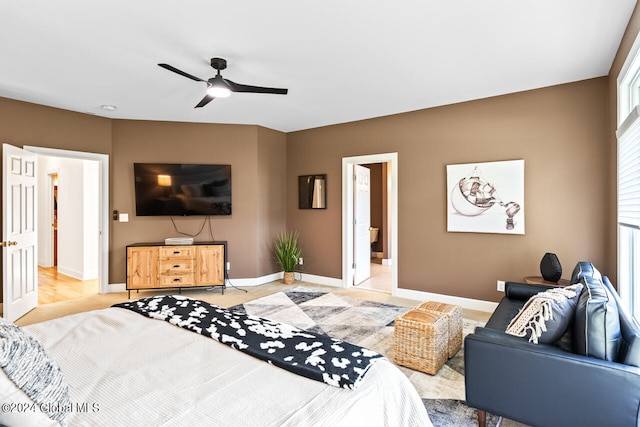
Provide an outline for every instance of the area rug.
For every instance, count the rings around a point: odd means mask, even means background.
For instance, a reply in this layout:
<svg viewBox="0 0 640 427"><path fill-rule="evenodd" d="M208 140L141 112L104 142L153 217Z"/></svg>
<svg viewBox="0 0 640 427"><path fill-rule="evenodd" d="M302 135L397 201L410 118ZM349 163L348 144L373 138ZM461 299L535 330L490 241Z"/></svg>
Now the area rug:
<svg viewBox="0 0 640 427"><path fill-rule="evenodd" d="M299 286L289 290L277 293L232 307L232 309L290 324L303 329L325 334L366 347L385 355L389 360L393 361L393 323L395 318L411 308L358 299L329 292L322 292ZM462 349L442 367L438 374L433 376L401 366L397 366L410 380L420 395L435 427L454 426L458 427L477 426L476 412L464 404L464 349ZM480 322L463 319L463 334L469 334ZM497 426L501 425L501 419L488 413L487 426ZM503 423L502 426L518 424Z"/></svg>

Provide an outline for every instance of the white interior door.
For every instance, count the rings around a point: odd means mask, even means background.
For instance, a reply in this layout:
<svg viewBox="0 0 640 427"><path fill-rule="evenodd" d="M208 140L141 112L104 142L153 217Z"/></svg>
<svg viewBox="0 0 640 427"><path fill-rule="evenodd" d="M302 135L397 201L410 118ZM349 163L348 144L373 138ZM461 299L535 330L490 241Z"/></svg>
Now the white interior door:
<svg viewBox="0 0 640 427"><path fill-rule="evenodd" d="M358 165L354 165L354 271L354 285L358 285L370 277L370 253L371 252L370 241L370 172L368 168Z"/></svg>
<svg viewBox="0 0 640 427"><path fill-rule="evenodd" d="M37 306L38 300L37 257L37 155L7 144L3 144L3 241L1 242L3 254L3 317L10 321L16 320Z"/></svg>

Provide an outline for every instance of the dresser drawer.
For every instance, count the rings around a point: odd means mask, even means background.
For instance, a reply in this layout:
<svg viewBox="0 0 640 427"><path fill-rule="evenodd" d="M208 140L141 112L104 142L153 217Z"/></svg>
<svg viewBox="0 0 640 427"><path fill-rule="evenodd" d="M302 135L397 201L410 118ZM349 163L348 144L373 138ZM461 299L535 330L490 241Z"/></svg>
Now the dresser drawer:
<svg viewBox="0 0 640 427"><path fill-rule="evenodd" d="M195 261L192 259L170 259L166 260L159 260L159 275L168 274L193 273L194 271Z"/></svg>
<svg viewBox="0 0 640 427"><path fill-rule="evenodd" d="M178 275L171 275L159 276L159 281L158 285L161 287L186 287L194 285L194 278L193 274L182 274Z"/></svg>
<svg viewBox="0 0 640 427"><path fill-rule="evenodd" d="M165 246L159 248L159 255L160 259L190 258L195 259L195 246Z"/></svg>

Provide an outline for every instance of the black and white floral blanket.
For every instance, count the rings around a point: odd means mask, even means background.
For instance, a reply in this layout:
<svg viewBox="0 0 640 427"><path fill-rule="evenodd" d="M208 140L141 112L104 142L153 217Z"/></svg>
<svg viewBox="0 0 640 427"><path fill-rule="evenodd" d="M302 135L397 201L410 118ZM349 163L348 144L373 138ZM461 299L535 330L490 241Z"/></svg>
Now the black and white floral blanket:
<svg viewBox="0 0 640 427"><path fill-rule="evenodd" d="M263 318L229 310L206 302L177 295L144 298L139 300L116 304L112 306L128 309L148 317L162 320L217 340L222 343L289 371L333 386L351 389L356 388L373 362L384 359L383 355L359 346L324 335L302 330L290 325Z"/></svg>

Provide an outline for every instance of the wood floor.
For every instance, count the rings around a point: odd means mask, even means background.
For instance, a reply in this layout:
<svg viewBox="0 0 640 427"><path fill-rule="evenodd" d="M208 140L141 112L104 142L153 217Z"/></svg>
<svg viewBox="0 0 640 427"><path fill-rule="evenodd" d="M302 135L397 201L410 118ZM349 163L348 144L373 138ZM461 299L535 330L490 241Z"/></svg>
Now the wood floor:
<svg viewBox="0 0 640 427"><path fill-rule="evenodd" d="M84 282L61 275L57 275L60 280L57 284L52 283L46 291L45 277L41 276L41 295L46 293L52 296L49 301L58 300L54 303L41 302L37 307L15 322L19 325L23 326L86 311L107 308L114 304L131 300L126 292L118 292L99 295L97 282ZM183 295L202 300L224 307L229 307L298 286L349 296L356 298L409 307L414 307L422 302L390 295L389 293L353 287L347 289L315 284L310 282L298 281L290 285L284 285L281 279L262 285L237 288L229 286L223 295L218 289L196 288L182 291ZM469 310L463 308L463 316L469 319L486 321L492 313ZM167 290L160 289L131 294L131 298L135 299L155 295L168 294ZM54 282L55 272L43 270L41 274L49 273L49 281ZM61 285L63 281L70 284L70 286Z"/></svg>
<svg viewBox="0 0 640 427"><path fill-rule="evenodd" d="M98 293L98 279L84 281L59 273L56 267L46 268L38 267L38 304L48 304L78 298L85 296L94 295Z"/></svg>

